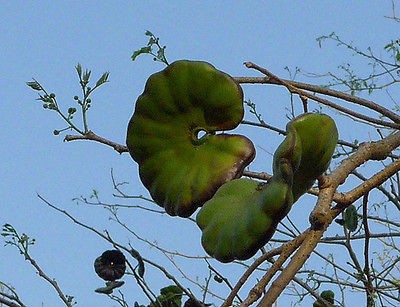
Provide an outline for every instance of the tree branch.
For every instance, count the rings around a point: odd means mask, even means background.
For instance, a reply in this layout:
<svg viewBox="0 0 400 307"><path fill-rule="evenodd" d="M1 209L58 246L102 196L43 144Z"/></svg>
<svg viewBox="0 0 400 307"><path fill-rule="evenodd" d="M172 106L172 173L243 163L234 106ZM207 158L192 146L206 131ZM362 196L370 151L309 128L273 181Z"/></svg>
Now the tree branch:
<svg viewBox="0 0 400 307"><path fill-rule="evenodd" d="M304 90L328 96L333 97L363 106L377 112L386 117L390 119L395 123L400 124L400 116L393 112L372 101L365 99L352 95L339 91L334 90L327 87L320 86L304 83L294 81L280 78L281 82L269 76L265 77L236 77L235 79L238 83L265 84L280 85L287 84L294 87L298 89Z"/></svg>
<svg viewBox="0 0 400 307"><path fill-rule="evenodd" d="M308 235L309 230L307 230L298 236L294 239L288 242L282 246L282 250L277 260L273 263L271 267L263 277L257 284L256 286L252 288L248 296L242 305L244 306L248 306L260 298L263 293L266 286L271 280L274 276L281 268L286 261L292 254L304 241Z"/></svg>
<svg viewBox="0 0 400 307"><path fill-rule="evenodd" d="M70 307L74 306L73 305L70 299L65 295L64 294L58 284L54 279L52 279L47 275L45 273L36 262L29 254L25 253L24 255L26 259L27 260L28 260L37 271L40 277L44 278L56 291L60 298L66 306Z"/></svg>
<svg viewBox="0 0 400 307"><path fill-rule="evenodd" d="M15 307L24 307L24 305L17 304L4 298L0 297L0 303L6 305L4 306ZM0 293L0 295L5 295L2 293Z"/></svg>
<svg viewBox="0 0 400 307"><path fill-rule="evenodd" d="M359 119L366 121L366 122L376 124L381 126L388 127L395 129L400 129L400 124L396 123L389 122L377 119L367 116L343 107L336 104L326 99L316 96L298 88L273 74L267 70L253 63L249 62L245 62L245 67L255 69L266 75L270 79L274 80L275 84L279 84L284 86L292 93L299 95L303 101L304 97L306 97L315 101L333 108L344 113Z"/></svg>
<svg viewBox="0 0 400 307"><path fill-rule="evenodd" d="M365 181L361 184L355 188L348 192L339 194L339 192L334 199L340 206L347 206L353 203L364 195L366 192L378 187L396 173L400 171L400 159L395 161L387 166L382 170L374 175L369 179ZM396 202L393 203L396 205Z"/></svg>
<svg viewBox="0 0 400 307"><path fill-rule="evenodd" d="M64 139L67 142L77 140L89 140L94 141L110 146L119 153L121 154L127 152L128 152L128 148L124 145L119 144L111 141L107 139L101 137L97 135L91 131L89 131L85 134L81 135L66 135Z"/></svg>

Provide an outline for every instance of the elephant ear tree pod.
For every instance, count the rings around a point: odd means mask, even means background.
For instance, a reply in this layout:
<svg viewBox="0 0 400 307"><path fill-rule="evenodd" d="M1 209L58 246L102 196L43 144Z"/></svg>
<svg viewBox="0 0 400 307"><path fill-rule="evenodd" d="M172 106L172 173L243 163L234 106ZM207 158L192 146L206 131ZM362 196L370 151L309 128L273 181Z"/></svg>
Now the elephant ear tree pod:
<svg viewBox="0 0 400 307"><path fill-rule="evenodd" d="M184 60L172 63L163 70L150 76L143 92L137 100L134 113L128 125L126 142L131 157L138 163L141 180L157 204L165 209L172 216L188 217L201 207L195 220L202 231L202 244L207 253L223 262L248 259L267 243L274 233L279 222L287 215L293 203L311 187L315 181L328 167L338 139L338 132L334 122L328 115L307 113L299 116L288 123L286 128L287 134L285 139L277 149L273 159L273 176L267 184L248 179L240 179L244 169L254 158L255 150L251 141L243 136L216 132L234 129L240 124L244 114L242 89L230 76L216 69L210 63Z"/></svg>
<svg viewBox="0 0 400 307"><path fill-rule="evenodd" d="M275 151L273 161L273 175L267 184L248 179L238 179L227 183L220 188L212 199L206 202L199 212L196 219L198 225L202 231L202 244L207 253L221 262L230 262L236 259L245 260L251 257L270 240L275 231L278 224L289 212L293 203L310 188L318 177L325 172L328 167L336 145L338 134L334 121L328 115L307 113L297 117L288 123L286 128L287 134L285 139Z"/></svg>
<svg viewBox="0 0 400 307"><path fill-rule="evenodd" d="M107 250L100 256L95 259L94 266L95 271L97 275L101 278L106 281L106 287L99 288L94 291L99 292L97 293L111 294L115 288L122 286L125 283L122 281L116 281L124 276L126 268L126 259L124 255L121 251L117 250Z"/></svg>
<svg viewBox="0 0 400 307"><path fill-rule="evenodd" d="M208 63L204 62L181 60L171 64L161 71L150 76L146 83L144 91L137 100L135 110L128 126L126 143L131 156L138 164L141 181L148 190L156 203L165 209L168 214L175 216L188 217L214 195L218 188L228 181L240 177L245 167L254 159L255 150L251 141L243 136L215 132L235 129L244 117L243 94L241 87L228 75L218 70Z"/></svg>

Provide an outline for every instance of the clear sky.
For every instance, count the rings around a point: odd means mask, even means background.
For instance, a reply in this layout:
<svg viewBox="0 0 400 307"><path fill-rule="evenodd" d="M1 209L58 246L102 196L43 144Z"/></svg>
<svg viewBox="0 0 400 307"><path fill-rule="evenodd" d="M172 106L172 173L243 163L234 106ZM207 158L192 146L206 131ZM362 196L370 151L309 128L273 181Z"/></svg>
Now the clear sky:
<svg viewBox="0 0 400 307"><path fill-rule="evenodd" d="M167 47L166 54L170 61L181 59L205 60L233 76L259 76L256 72L247 70L241 63L252 61L285 78L289 77L285 67L294 71L296 67L319 74L337 70L338 65L353 61L356 69L365 73L365 62L359 61L344 49L330 42L320 49L315 38L335 32L347 41L352 41L361 48L371 47L383 54L384 44L398 36L399 26L383 16L391 14L391 0L353 1L288 1L0 1L0 106L2 119L0 156L1 184L0 192L1 224L10 223L19 231L27 233L38 241L30 252L48 274L57 281L66 294L75 296L78 306L116 306L105 297L92 291L103 283L95 274L92 265L95 258L111 246L93 234L82 229L45 205L35 195L39 193L52 203L65 209L84 222L100 230L108 229L115 240L125 244L129 242L147 258L158 261L176 273L165 257L137 240L108 219L108 213L101 208L78 206L72 198L89 195L95 188L103 201L136 204L141 202L117 200L112 197L111 167L118 180L131 182L125 188L127 193L134 195L147 193L138 179L136 165L127 154L119 155L108 147L89 142L63 143L63 136L54 136L51 131L63 128L64 124L56 114L43 109L34 92L24 84L35 77L50 91L55 92L64 109L73 105L73 96L80 94L74 67L77 63L92 70L94 79L106 71L110 71L110 82L93 95L93 106L89 113L89 126L97 134L120 143L124 143L127 124L133 111L134 103L149 75L163 68L163 64L152 62L151 57L141 56L134 62L130 61L131 52L147 44L146 29L155 33ZM191 255L204 255L200 245L200 233L195 225L182 220L151 215L139 210L120 211L124 221L142 236L172 250L182 250ZM16 249L0 245L0 280L12 284L28 306L63 306L56 294L34 271ZM289 96L285 90L270 86L244 86L245 95L258 105L265 121L281 128L285 126ZM238 129L253 139L257 147L257 159L250 169L270 172L271 155L280 139L273 135L253 128L246 127ZM361 130L349 129L351 121L344 121L339 128L342 139L369 139ZM143 304L148 303L134 282L128 282L124 289L131 305L136 300ZM150 268L146 274L148 282L155 290L170 283ZM192 277L205 278L204 264L190 266L186 259L180 263ZM239 272L242 268L225 265L220 268L224 274ZM302 214L306 224L312 206L310 202L304 205ZM200 296L195 286L180 277L183 284L191 288ZM293 297L281 298L281 306L288 306ZM319 83L318 78L304 81ZM253 119L247 112L246 118Z"/></svg>

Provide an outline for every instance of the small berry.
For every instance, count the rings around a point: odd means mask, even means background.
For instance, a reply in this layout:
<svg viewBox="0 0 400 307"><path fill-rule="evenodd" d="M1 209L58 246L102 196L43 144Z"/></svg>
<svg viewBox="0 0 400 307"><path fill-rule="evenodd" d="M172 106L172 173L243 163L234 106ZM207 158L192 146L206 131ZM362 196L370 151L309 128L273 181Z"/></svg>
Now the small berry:
<svg viewBox="0 0 400 307"><path fill-rule="evenodd" d="M80 98L78 96L73 96L75 97L72 99L77 100Z"/></svg>
<svg viewBox="0 0 400 307"><path fill-rule="evenodd" d="M50 98L55 98L55 94L53 93L51 93L50 96Z"/></svg>

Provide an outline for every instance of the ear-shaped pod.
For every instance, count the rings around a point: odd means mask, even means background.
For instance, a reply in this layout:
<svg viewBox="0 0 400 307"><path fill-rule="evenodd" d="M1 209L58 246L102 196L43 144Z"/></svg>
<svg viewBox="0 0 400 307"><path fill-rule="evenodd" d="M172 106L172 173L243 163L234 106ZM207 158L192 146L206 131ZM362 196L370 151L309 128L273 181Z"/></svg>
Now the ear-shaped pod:
<svg viewBox="0 0 400 307"><path fill-rule="evenodd" d="M300 143L301 155L299 166L294 172L293 185L292 189L295 202L302 194L307 192L312 186L317 178L325 172L329 166L333 154L338 140L338 131L335 123L332 118L325 114L313 113L304 113L287 124L287 131L294 131Z"/></svg>
<svg viewBox="0 0 400 307"><path fill-rule="evenodd" d="M214 195L217 189L224 183L241 176L243 170L254 158L255 150L251 141L244 136L224 134L216 134L217 131L234 129L241 122L244 113L242 88L229 76L205 62L187 61L176 61L162 71L152 75L147 81L144 91L137 100L134 114L129 122L126 141L131 156L139 165L139 172L142 182L158 205L163 206L168 214L188 217L200 206ZM204 137L199 137L199 133L205 133Z"/></svg>
<svg viewBox="0 0 400 307"><path fill-rule="evenodd" d="M286 138L279 146L274 154L273 163L273 176L267 184L263 184L247 179L238 179L225 184L217 192L200 210L197 216L197 223L202 231L202 244L207 253L222 262L229 262L236 259L243 260L250 258L263 246L267 243L274 233L279 222L286 216L294 202L311 187L317 177L321 175L328 167L338 138L337 128L333 120L325 114L303 114L288 123Z"/></svg>
<svg viewBox="0 0 400 307"><path fill-rule="evenodd" d="M272 236L278 223L287 213L292 203L292 196L290 188L285 182L273 179L267 184L263 184L259 182L248 179L236 179L225 184L219 189L212 199L206 202L197 215L196 220L198 225L202 231L202 244L207 253L216 259L222 262L230 262L236 259L241 260L245 260L251 257L256 253L258 249L265 245Z"/></svg>

